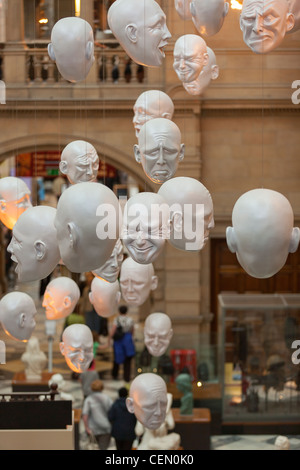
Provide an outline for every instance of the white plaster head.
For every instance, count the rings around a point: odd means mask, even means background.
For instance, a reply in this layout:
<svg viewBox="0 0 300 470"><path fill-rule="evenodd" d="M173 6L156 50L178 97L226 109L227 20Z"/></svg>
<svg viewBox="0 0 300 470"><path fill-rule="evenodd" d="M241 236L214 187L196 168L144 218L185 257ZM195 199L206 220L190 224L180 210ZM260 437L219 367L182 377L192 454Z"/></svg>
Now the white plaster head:
<svg viewBox="0 0 300 470"><path fill-rule="evenodd" d="M142 165L145 174L153 183L161 184L173 177L177 171L179 163L184 159L185 146L181 141L181 132L177 125L171 120L163 118L155 118L145 123L140 130L138 137L138 144L134 144L134 152L136 161Z"/></svg>
<svg viewBox="0 0 300 470"><path fill-rule="evenodd" d="M279 436L276 437L275 442L275 446L276 450L290 450L290 442L288 438L289 437L279 435Z"/></svg>
<svg viewBox="0 0 300 470"><path fill-rule="evenodd" d="M93 182L87 182L73 185L63 192L58 202L55 222L55 226L57 230L57 238L61 256L63 262L70 271L79 273L91 271L98 268L108 260L119 237L119 219L121 216L118 199L111 189L101 183Z"/></svg>
<svg viewBox="0 0 300 470"><path fill-rule="evenodd" d="M141 128L147 121L151 119L158 118L172 119L174 112L174 104L171 98L167 94L160 90L148 90L140 94L135 103L133 108L134 114L133 123L135 130L136 136L137 138Z"/></svg>
<svg viewBox="0 0 300 470"><path fill-rule="evenodd" d="M173 62L173 67L179 79L184 83L196 80L204 66L207 65L208 61L207 45L204 39L198 35L194 34L187 34L178 38L175 44L173 54L174 61Z"/></svg>
<svg viewBox="0 0 300 470"><path fill-rule="evenodd" d="M265 54L277 48L282 42L287 32L293 29L295 22L294 16L289 9L289 5L287 0L244 0L240 18L240 26L243 33L243 38L246 45L254 52L258 54Z"/></svg>
<svg viewBox="0 0 300 470"><path fill-rule="evenodd" d="M86 371L89 367L93 359L93 336L89 327L83 324L72 324L63 331L62 340L59 345L61 354L63 355L68 366L73 372L81 373Z"/></svg>
<svg viewBox="0 0 300 470"><path fill-rule="evenodd" d="M35 206L27 209L18 219L13 228L11 241L6 250L11 254L11 259L17 263L15 271L18 276L18 280L22 282L29 282L43 279L53 272L60 259L60 255L56 235L56 230L54 225L54 221L56 214L56 209L49 206Z"/></svg>
<svg viewBox="0 0 300 470"><path fill-rule="evenodd" d="M214 35L218 33L222 27L229 10L229 2L222 0L192 0L190 6L191 16L192 14L192 20L197 30L201 36L205 37L209 37Z"/></svg>
<svg viewBox="0 0 300 470"><path fill-rule="evenodd" d="M172 323L170 317L164 313L156 312L158 313L152 313L146 317L144 328L144 342L146 346L149 353L153 356L158 357L163 355L166 351L169 345L173 335Z"/></svg>
<svg viewBox="0 0 300 470"><path fill-rule="evenodd" d="M187 20L192 20L192 15L190 9L190 4L192 0L175 0L175 8L177 12L181 18L182 19L186 21Z"/></svg>
<svg viewBox="0 0 300 470"><path fill-rule="evenodd" d="M66 81L76 83L85 80L95 60L94 55L94 39L93 30L90 24L83 19L78 17L67 17L59 20L54 26L51 33L51 41L48 46L48 53L50 58L55 62L60 73Z"/></svg>
<svg viewBox="0 0 300 470"><path fill-rule="evenodd" d="M70 183L73 184L84 182L91 182L96 181L99 167L99 158L96 150L89 142L78 140L70 143L65 147L61 155L61 159L59 164L59 168L62 174L66 175Z"/></svg>
<svg viewBox="0 0 300 470"><path fill-rule="evenodd" d="M4 177L0 179L0 220L8 229L12 230L13 227L21 214L30 207L32 206L30 198L31 192L27 185L21 178L13 177Z"/></svg>
<svg viewBox="0 0 300 470"><path fill-rule="evenodd" d="M32 298L27 294L22 292L14 291L5 295L0 302L0 322L6 334L11 338L19 341L26 342L29 340L36 325L35 319L37 312L35 304Z"/></svg>
<svg viewBox="0 0 300 470"><path fill-rule="evenodd" d="M110 29L114 35L131 59L138 64L153 67L160 67L165 56L163 49L167 44L171 36L166 24L166 15L155 0L117 0L109 7L107 18Z"/></svg>
<svg viewBox="0 0 300 470"><path fill-rule="evenodd" d="M168 401L166 384L160 376L152 373L144 373L135 377L130 386L129 395L126 399L126 405L129 412L134 414L139 422L146 428L152 430L158 429L165 422Z"/></svg>
<svg viewBox="0 0 300 470"><path fill-rule="evenodd" d="M292 29L288 31L287 30L287 34L295 32L299 30L300 28L300 0L288 0L289 6L289 11L293 14L294 18L294 25Z"/></svg>
<svg viewBox="0 0 300 470"><path fill-rule="evenodd" d="M299 245L300 231L299 227L293 227L294 221L293 210L288 200L281 194L275 191L267 189L254 189L243 194L235 203L232 214L232 227L228 227L226 231L226 238L228 247L231 252L236 254L238 260L243 269L251 276L255 278L268 278L276 274L285 264L288 254L296 251Z"/></svg>
<svg viewBox="0 0 300 470"><path fill-rule="evenodd" d="M203 94L210 84L212 79L213 80L217 79L219 75L219 66L217 65L215 53L211 48L207 47L207 50L209 59L207 65L203 67L203 68L196 80L189 82L183 83L183 86L187 92L191 95L199 95Z"/></svg>
<svg viewBox="0 0 300 470"><path fill-rule="evenodd" d="M169 243L176 248L185 251L199 251L204 248L209 238L210 231L214 226L214 221L213 202L210 194L207 188L199 181L193 178L186 177L173 178L162 185L158 192L162 196L169 206L170 214L170 234Z"/></svg>
<svg viewBox="0 0 300 470"><path fill-rule="evenodd" d="M169 235L169 208L162 196L151 192L141 192L129 198L124 207L122 236L124 245L127 249L130 255L137 263L146 264L151 263L158 258L164 248L165 242Z"/></svg>
<svg viewBox="0 0 300 470"><path fill-rule="evenodd" d="M105 318L108 318L116 314L119 302L120 302L121 296L120 288L118 280L114 282L108 282L102 279L95 277L91 284L91 290L89 294L89 299L95 310L98 315Z"/></svg>
<svg viewBox="0 0 300 470"><path fill-rule="evenodd" d="M115 282L118 278L120 270L121 265L124 258L123 250L123 246L121 241L122 240L118 239L111 255L105 263L101 267L97 269L92 271L93 275L108 282Z"/></svg>
<svg viewBox="0 0 300 470"><path fill-rule="evenodd" d="M133 306L141 306L146 300L151 292L157 288L158 283L158 279L156 275L152 264L142 264L135 262L130 256L123 261L121 266L120 279L120 284L122 297L127 304Z"/></svg>
<svg viewBox="0 0 300 470"><path fill-rule="evenodd" d="M66 317L73 312L76 305L79 300L80 296L80 290L76 282L72 279L68 277L64 276L59 277L55 278L49 282L44 293L42 305L45 309L46 318L49 320L57 320Z"/></svg>

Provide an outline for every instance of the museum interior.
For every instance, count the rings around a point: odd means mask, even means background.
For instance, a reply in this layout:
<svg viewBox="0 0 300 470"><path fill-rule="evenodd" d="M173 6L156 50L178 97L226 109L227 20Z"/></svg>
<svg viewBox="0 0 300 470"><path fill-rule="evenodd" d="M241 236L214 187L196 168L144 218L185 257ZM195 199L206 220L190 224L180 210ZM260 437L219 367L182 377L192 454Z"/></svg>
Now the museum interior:
<svg viewBox="0 0 300 470"><path fill-rule="evenodd" d="M0 427L0 450L120 450L120 442L131 439L130 450L300 450L300 140L300 0L0 0ZM163 231L164 212L159 213L157 242L134 251L138 244L147 243L152 229L144 219L120 236L100 238L100 201L116 209L113 225L129 224L129 201L151 209L166 202L169 233ZM116 403L121 389L127 393L123 412L136 420L132 437L116 437L104 403ZM108 424L98 440L99 431L88 432L95 396L101 396L102 419ZM160 413L148 404L138 409L139 396L160 405ZM104 273L109 263L117 263L115 278L106 278ZM199 209L201 216L193 223L186 206ZM141 297L129 293L134 275ZM94 386L88 394L83 386L89 373ZM123 331L121 340L115 336L119 317ZM54 301L60 294L63 307L57 312ZM150 348L160 339L164 347L158 352ZM186 213L170 208L174 204L185 206ZM72 177L70 159L78 157ZM69 283L76 294L62 293ZM176 238L177 225L181 227L181 239ZM81 348L82 359L73 359ZM140 235L145 224L148 235ZM100 380L102 390L94 388Z"/></svg>

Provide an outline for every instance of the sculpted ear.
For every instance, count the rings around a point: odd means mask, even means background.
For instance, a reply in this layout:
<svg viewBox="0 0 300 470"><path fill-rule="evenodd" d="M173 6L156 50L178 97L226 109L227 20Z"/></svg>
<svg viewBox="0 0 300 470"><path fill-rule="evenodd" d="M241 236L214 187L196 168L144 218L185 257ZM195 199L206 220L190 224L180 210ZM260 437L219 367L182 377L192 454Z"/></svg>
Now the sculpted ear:
<svg viewBox="0 0 300 470"><path fill-rule="evenodd" d="M2 199L1 201L0 199L0 208L2 212L5 212L7 207L6 201Z"/></svg>
<svg viewBox="0 0 300 470"><path fill-rule="evenodd" d="M203 66L206 66L207 65L209 60L209 56L208 53L204 53L203 56L204 61L203 62Z"/></svg>
<svg viewBox="0 0 300 470"><path fill-rule="evenodd" d="M77 243L77 237L76 228L73 222L69 222L67 225L67 227L69 235L69 241L70 247L74 249L76 247Z"/></svg>
<svg viewBox="0 0 300 470"><path fill-rule="evenodd" d="M223 17L226 17L229 11L229 3L227 2L225 2L224 5Z"/></svg>
<svg viewBox="0 0 300 470"><path fill-rule="evenodd" d="M130 24L125 27L125 32L127 37L132 43L136 43L137 41L137 26L134 24Z"/></svg>
<svg viewBox="0 0 300 470"><path fill-rule="evenodd" d="M19 316L19 326L22 328L24 328L26 317L27 316L23 313L22 312Z"/></svg>
<svg viewBox="0 0 300 470"><path fill-rule="evenodd" d="M71 306L71 300L70 296L66 296L63 301L63 304L65 308L67 308Z"/></svg>
<svg viewBox="0 0 300 470"><path fill-rule="evenodd" d="M183 161L185 152L185 144L181 144L181 146L179 154L179 162Z"/></svg>
<svg viewBox="0 0 300 470"><path fill-rule="evenodd" d="M64 160L63 160L59 162L59 168L62 174L67 175L67 168L68 166L66 161Z"/></svg>
<svg viewBox="0 0 300 470"><path fill-rule="evenodd" d="M53 45L54 44L50 43L48 45L48 53L51 60L56 61L55 53L54 52Z"/></svg>
<svg viewBox="0 0 300 470"><path fill-rule="evenodd" d="M156 276L152 276L151 283L151 290L155 290L157 288L158 284L158 277Z"/></svg>
<svg viewBox="0 0 300 470"><path fill-rule="evenodd" d="M292 13L288 13L287 18L287 19L286 23L287 27L286 31L291 31L295 25L295 18L293 14Z"/></svg>
<svg viewBox="0 0 300 470"><path fill-rule="evenodd" d="M183 223L183 217L182 212L177 211L173 213L171 223L172 227L174 231L180 232L182 231Z"/></svg>
<svg viewBox="0 0 300 470"><path fill-rule="evenodd" d="M36 257L37 260L40 261L45 257L46 251L46 247L45 243L39 240L38 240L34 242L34 246Z"/></svg>
<svg viewBox="0 0 300 470"><path fill-rule="evenodd" d="M139 147L136 143L134 146L134 151L135 159L137 163L141 163L141 155Z"/></svg>
<svg viewBox="0 0 300 470"><path fill-rule="evenodd" d="M289 252L291 253L295 253L297 250L299 245L300 237L300 230L298 227L294 227L293 229L289 247Z"/></svg>
<svg viewBox="0 0 300 470"><path fill-rule="evenodd" d="M65 355L64 344L65 343L61 342L59 344L59 348L62 355L64 356Z"/></svg>
<svg viewBox="0 0 300 470"><path fill-rule="evenodd" d="M211 68L212 73L211 76L213 80L217 79L219 76L219 66L217 65L213 65Z"/></svg>
<svg viewBox="0 0 300 470"><path fill-rule="evenodd" d="M162 116L163 118L171 120L172 118L172 114L168 112L164 112L166 113L162 113Z"/></svg>
<svg viewBox="0 0 300 470"><path fill-rule="evenodd" d="M88 41L87 45L86 46L86 59L89 60L92 58L94 49L93 43L92 41Z"/></svg>
<svg viewBox="0 0 300 470"><path fill-rule="evenodd" d="M229 249L232 253L236 253L237 251L237 242L235 232L233 227L227 227L226 232L226 239L227 245Z"/></svg>
<svg viewBox="0 0 300 470"><path fill-rule="evenodd" d="M134 408L133 399L129 397L127 397L126 400L126 406L128 411L133 414L134 412Z"/></svg>

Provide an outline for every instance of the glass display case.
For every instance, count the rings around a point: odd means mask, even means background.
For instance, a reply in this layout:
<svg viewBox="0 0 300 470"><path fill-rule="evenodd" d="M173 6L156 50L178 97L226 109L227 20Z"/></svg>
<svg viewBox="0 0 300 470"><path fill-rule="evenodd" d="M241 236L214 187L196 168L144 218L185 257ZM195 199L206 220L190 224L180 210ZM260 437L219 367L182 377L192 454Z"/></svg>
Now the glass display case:
<svg viewBox="0 0 300 470"><path fill-rule="evenodd" d="M219 360L222 389L222 422L248 422L252 421L269 422L294 422L300 420L300 365L295 354L300 347L300 341L297 347L297 340L300 340L300 295L294 294L235 294L225 293L219 295L219 323L220 355Z"/></svg>

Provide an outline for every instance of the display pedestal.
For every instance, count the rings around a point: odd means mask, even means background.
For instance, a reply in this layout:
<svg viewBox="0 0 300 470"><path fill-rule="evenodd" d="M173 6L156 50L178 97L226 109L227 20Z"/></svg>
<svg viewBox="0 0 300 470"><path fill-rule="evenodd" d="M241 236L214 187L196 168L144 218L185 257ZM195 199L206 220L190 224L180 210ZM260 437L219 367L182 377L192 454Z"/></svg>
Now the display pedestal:
<svg viewBox="0 0 300 470"><path fill-rule="evenodd" d="M181 438L181 445L184 450L210 450L210 439L211 417L210 410L205 408L193 408L193 415L185 416L180 415L180 408L172 408L172 411L175 422L175 427L173 432L180 434Z"/></svg>
<svg viewBox="0 0 300 470"><path fill-rule="evenodd" d="M12 381L12 391L17 393L22 392L49 392L49 387L48 383L53 374L48 372L42 372L41 378L39 379L28 380L26 377L25 372L19 372L14 375Z"/></svg>

